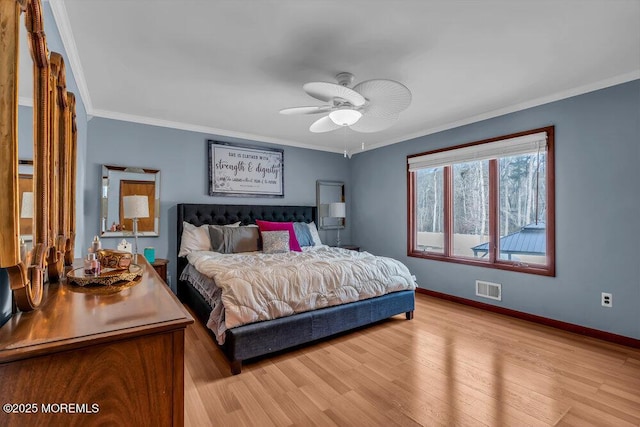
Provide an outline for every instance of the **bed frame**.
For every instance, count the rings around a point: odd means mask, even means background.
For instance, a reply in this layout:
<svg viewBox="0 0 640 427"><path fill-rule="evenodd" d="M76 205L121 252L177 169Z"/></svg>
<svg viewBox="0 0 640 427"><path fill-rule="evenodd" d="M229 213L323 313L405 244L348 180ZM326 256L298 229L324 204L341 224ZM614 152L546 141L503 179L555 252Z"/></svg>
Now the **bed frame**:
<svg viewBox="0 0 640 427"><path fill-rule="evenodd" d="M297 314L286 317L240 326L227 330L225 344L220 346L229 360L232 374L240 374L242 367L242 361L303 344L376 322L398 314L405 313L407 319L412 319L415 303L415 292L411 290L392 293L369 299ZM198 226L205 224L223 225L241 221L243 225L254 224L256 219L272 221L317 222L315 207L309 206L228 205L202 204L177 204L177 255L181 244L183 221ZM187 282L178 280L177 290L179 299L193 310L202 323L206 325L212 308L194 287ZM177 257L177 279L187 265L186 257Z"/></svg>

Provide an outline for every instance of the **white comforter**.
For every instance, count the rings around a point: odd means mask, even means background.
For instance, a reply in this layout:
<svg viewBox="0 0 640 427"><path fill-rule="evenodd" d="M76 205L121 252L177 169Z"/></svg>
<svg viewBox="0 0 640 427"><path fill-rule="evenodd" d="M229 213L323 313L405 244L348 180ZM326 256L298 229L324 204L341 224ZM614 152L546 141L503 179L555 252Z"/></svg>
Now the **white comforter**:
<svg viewBox="0 0 640 427"><path fill-rule="evenodd" d="M198 272L212 279L221 290L221 296L225 311L226 328L231 328L245 324L282 317L302 312L374 297L395 291L416 289L410 272L404 264L391 258L375 256L368 253L328 247L322 247L311 251L268 254L258 252L235 254L223 254L212 252L192 252L187 258Z"/></svg>

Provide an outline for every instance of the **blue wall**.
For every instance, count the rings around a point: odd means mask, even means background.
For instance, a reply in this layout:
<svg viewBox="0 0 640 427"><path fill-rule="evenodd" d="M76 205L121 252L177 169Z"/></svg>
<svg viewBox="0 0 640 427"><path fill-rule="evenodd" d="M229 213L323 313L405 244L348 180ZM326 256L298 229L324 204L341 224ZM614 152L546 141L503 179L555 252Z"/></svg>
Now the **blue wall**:
<svg viewBox="0 0 640 427"><path fill-rule="evenodd" d="M369 251L403 260L417 278L420 287L469 299L492 303L508 308L640 339L640 173L640 80L612 87L355 155L350 162L351 170L353 241ZM556 138L556 278L407 257L406 155L541 127L555 124ZM476 279L502 283L503 301L497 303L475 297ZM600 292L612 292L613 308L605 308L600 305Z"/></svg>
<svg viewBox="0 0 640 427"><path fill-rule="evenodd" d="M19 143L18 150L18 155L19 159L33 160L33 153L34 149L33 140L33 107L27 106L19 105L18 114L18 139Z"/></svg>
<svg viewBox="0 0 640 427"><path fill-rule="evenodd" d="M84 219L86 230L86 240L78 243L84 248L89 247L89 237L99 233L101 165L106 164L160 169L161 194L160 211L160 237L139 238L139 247L152 246L156 248L156 257L170 259L169 270L172 280L172 286L175 290L176 240L176 203L315 205L315 190L316 180L336 180L346 182L347 204L352 193L349 181L349 161L339 154L236 139L101 118L93 118L89 123L89 138L86 167ZM234 142L257 146L284 148L284 171L285 197L280 199L262 198L208 197L208 152L207 139L225 142ZM103 238L103 247L114 248L122 238ZM331 244L335 243L335 232L328 231L320 234L324 241ZM341 241L349 242L351 229L347 228L341 234Z"/></svg>

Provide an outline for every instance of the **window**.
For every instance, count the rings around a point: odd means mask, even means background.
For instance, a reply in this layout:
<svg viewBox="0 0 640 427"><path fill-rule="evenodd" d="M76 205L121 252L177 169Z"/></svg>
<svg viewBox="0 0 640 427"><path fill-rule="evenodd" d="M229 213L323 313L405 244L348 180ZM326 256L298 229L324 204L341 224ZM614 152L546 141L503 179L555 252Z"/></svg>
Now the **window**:
<svg viewBox="0 0 640 427"><path fill-rule="evenodd" d="M554 127L547 127L435 151L408 156L408 208L409 222L408 255L413 256L551 276L555 275L554 238L554 183L553 167Z"/></svg>

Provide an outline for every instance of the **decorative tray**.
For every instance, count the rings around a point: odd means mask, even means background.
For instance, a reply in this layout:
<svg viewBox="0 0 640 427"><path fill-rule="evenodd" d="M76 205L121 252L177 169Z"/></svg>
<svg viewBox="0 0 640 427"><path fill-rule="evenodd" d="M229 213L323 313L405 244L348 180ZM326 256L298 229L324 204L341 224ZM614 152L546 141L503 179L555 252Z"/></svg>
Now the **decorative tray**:
<svg viewBox="0 0 640 427"><path fill-rule="evenodd" d="M143 269L139 264L132 264L126 269L120 269L106 268L102 270L101 274L97 276L89 275L85 275L84 268L79 268L72 270L67 273L67 278L69 282L80 286L95 285L110 286L118 282L126 282L134 280L137 277L142 275Z"/></svg>

